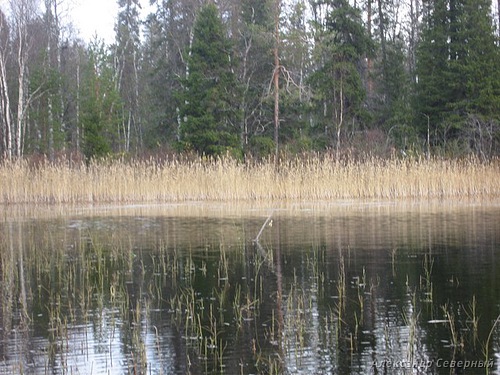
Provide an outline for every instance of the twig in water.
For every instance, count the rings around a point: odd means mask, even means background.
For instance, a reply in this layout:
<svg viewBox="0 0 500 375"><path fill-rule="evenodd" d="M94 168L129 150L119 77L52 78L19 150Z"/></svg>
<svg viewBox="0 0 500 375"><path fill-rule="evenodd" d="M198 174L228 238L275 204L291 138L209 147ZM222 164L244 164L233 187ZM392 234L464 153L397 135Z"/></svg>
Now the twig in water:
<svg viewBox="0 0 500 375"><path fill-rule="evenodd" d="M265 227L272 224L272 222L271 218L274 211L273 209L262 226L256 237L253 241L258 251L262 257L266 259L267 255L265 251L259 241L260 237L261 236L263 232Z"/></svg>
<svg viewBox="0 0 500 375"><path fill-rule="evenodd" d="M489 333L485 346L485 362L487 363L486 370L486 374L489 374L489 368L490 370L489 363L489 359L490 361L489 354L489 346L491 337L494 331L496 326L500 321L500 314L496 319Z"/></svg>
<svg viewBox="0 0 500 375"><path fill-rule="evenodd" d="M255 243L259 243L260 236L261 236L264 230L264 229L268 224L271 220L271 218L273 214L274 210L273 209L262 226L256 237L253 241Z"/></svg>

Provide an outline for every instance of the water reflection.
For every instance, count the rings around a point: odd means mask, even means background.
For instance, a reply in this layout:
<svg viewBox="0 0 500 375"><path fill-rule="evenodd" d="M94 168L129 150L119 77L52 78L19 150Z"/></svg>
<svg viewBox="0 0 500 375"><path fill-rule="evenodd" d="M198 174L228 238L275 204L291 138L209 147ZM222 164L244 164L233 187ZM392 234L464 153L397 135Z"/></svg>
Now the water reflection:
<svg viewBox="0 0 500 375"><path fill-rule="evenodd" d="M219 207L192 207L170 206L164 209L145 207L64 211L50 217L27 214L7 216L0 225L1 301L0 373L161 374L239 373L314 374L330 373L355 374L413 374L488 373L484 367L491 359L490 373L497 373L500 333L494 323L500 312L500 277L497 253L500 249L500 207L496 205L389 205L363 204L355 206L346 205L285 207L272 211L272 225L265 226L257 244L253 241L271 211L265 207L225 211ZM474 361L475 369L450 368L450 361Z"/></svg>

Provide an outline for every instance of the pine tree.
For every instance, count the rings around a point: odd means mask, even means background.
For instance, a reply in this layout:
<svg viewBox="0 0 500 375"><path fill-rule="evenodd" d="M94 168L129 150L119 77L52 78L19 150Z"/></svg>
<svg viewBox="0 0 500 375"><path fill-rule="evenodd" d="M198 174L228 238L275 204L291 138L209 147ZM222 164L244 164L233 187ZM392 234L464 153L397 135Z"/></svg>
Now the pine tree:
<svg viewBox="0 0 500 375"><path fill-rule="evenodd" d="M188 60L189 74L184 83L184 89L180 94L182 104L181 115L184 120L181 130L181 141L185 149L191 149L201 154L210 155L221 155L228 151L234 151L239 148L238 127L238 119L236 82L233 70L231 54L231 46L224 27L219 16L217 7L211 3L200 9L195 25L192 46Z"/></svg>

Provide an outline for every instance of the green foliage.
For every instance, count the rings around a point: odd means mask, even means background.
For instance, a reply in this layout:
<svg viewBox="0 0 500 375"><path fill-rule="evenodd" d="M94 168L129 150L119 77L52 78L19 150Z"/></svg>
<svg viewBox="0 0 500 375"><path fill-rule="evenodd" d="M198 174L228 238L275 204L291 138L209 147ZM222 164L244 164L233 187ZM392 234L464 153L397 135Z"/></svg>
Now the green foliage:
<svg viewBox="0 0 500 375"><path fill-rule="evenodd" d="M252 25L266 29L271 31L273 27L273 18L272 3L268 0L241 0L241 15L243 21L247 26Z"/></svg>
<svg viewBox="0 0 500 375"><path fill-rule="evenodd" d="M308 138L310 128L309 124L310 106L309 100L311 96L310 89L306 83L306 78L311 69L311 48L308 42L310 37L306 26L307 22L306 7L305 2L301 0L296 2L285 16L281 32L280 59L282 67L280 83L280 119L281 123L279 137L280 144L285 145L289 143L300 144L303 137Z"/></svg>
<svg viewBox="0 0 500 375"><path fill-rule="evenodd" d="M356 123L363 114L363 104L366 93L361 80L360 69L361 61L365 55L371 53L373 47L372 42L364 30L359 10L350 6L348 2L343 0L332 1L332 9L326 20L326 27L319 31L320 41L316 49L316 59L318 67L310 76L310 82L313 88L313 99L316 107L321 129L325 129L325 134L331 134L332 130L337 146L340 141L339 137L346 123Z"/></svg>
<svg viewBox="0 0 500 375"><path fill-rule="evenodd" d="M377 60L375 67L376 93L373 105L374 109L374 119L377 127L385 131L400 148L405 148L410 140L417 134L413 134L410 100L411 90L410 78L405 66L406 57L404 51L405 47L402 40L398 40L394 42L388 41L385 46L386 58Z"/></svg>
<svg viewBox="0 0 500 375"><path fill-rule="evenodd" d="M143 95L139 98L143 128L144 143L147 148L151 149L174 142L177 135L176 112L177 100L174 100L172 89L180 85L178 80L174 78L175 74L180 74L178 65L165 58L165 52L168 48L168 33L165 26L164 14L159 12L149 15L145 23L145 34L142 49L143 60L139 74ZM171 88L166 91L166 87Z"/></svg>
<svg viewBox="0 0 500 375"><path fill-rule="evenodd" d="M210 155L221 155L232 149L240 148L239 135L237 125L239 114L237 107L238 92L235 77L233 72L231 44L226 36L226 31L219 17L216 5L210 4L201 8L195 23L192 46L188 60L189 76L183 82L184 89L179 93L182 105L180 114L184 121L181 128L181 141L186 150L193 150L201 154Z"/></svg>
<svg viewBox="0 0 500 375"><path fill-rule="evenodd" d="M54 68L48 67L44 64L40 64L35 66L30 78L30 92L39 92L38 101L37 106L30 106L30 118L35 121L36 127L32 131L38 133L38 136L34 136L28 139L26 143L26 151L45 153L51 153L50 148L59 149L63 148L65 139L61 126L61 113L63 109L61 106L61 97L59 88L62 81L62 75Z"/></svg>
<svg viewBox="0 0 500 375"><path fill-rule="evenodd" d="M489 8L490 2L485 0L437 0L431 8L422 35L422 40L418 50L417 69L418 79L414 104L415 123L422 136L429 132L431 142L436 145L444 145L462 136L471 123L482 126L492 121L498 122L500 114L500 73L498 69L499 48L496 42ZM480 119L479 123L470 120L471 116L475 119Z"/></svg>
<svg viewBox="0 0 500 375"><path fill-rule="evenodd" d="M241 17L238 16L238 32L232 35L236 51L235 56L239 63L236 68L238 84L241 88L241 100L239 106L241 110L240 131L244 150L254 153L254 148L252 144L252 138L266 136L273 140L273 106L270 89L270 84L274 71L273 51L274 43L274 0L240 0Z"/></svg>
<svg viewBox="0 0 500 375"><path fill-rule="evenodd" d="M250 154L262 157L266 157L272 155L275 151L275 144L272 138L267 136L255 136L250 139L250 143L249 148Z"/></svg>
<svg viewBox="0 0 500 375"><path fill-rule="evenodd" d="M142 93L141 87L139 81L139 66L141 58L140 43L139 12L140 4L138 0L118 0L119 10L117 22L115 27L116 33L116 44L113 48L114 62L114 69L116 73L117 89L120 93L122 104L122 131L120 135L122 148L125 152L129 152L131 147L131 143L136 146L142 142L141 132L139 128L141 120L139 97Z"/></svg>
<svg viewBox="0 0 500 375"><path fill-rule="evenodd" d="M118 141L119 125L121 121L119 110L121 106L121 101L120 96L116 89L111 61L111 56L102 43L96 41L89 46L88 52L88 61L83 74L84 77L82 91L81 119L83 134L83 152L87 161L97 158L105 156L114 149L118 150Z"/></svg>
<svg viewBox="0 0 500 375"><path fill-rule="evenodd" d="M97 110L90 109L85 114L83 121L84 136L83 149L83 153L87 162L88 162L92 159L101 158L106 156L112 151L109 143L104 134L104 128L105 126L100 115Z"/></svg>
<svg viewBox="0 0 500 375"><path fill-rule="evenodd" d="M370 153L397 147L410 154L430 151L444 155L460 155L473 152L485 158L500 153L500 42L493 24L490 0L441 0L412 2L413 8L402 6L400 0L377 0L365 1L331 0L313 1L237 0L224 3L223 13L215 6L223 3L191 0L152 0L153 11L142 21L139 0L118 0L114 45L94 41L88 45L73 36L61 37L65 26L57 12L56 1L50 0L44 10L35 10L28 24L29 48L25 49L27 65L24 75L20 75L15 19L0 15L2 24L0 56L4 64L1 90L0 153L6 155L17 147L27 153L45 153L52 159L59 152L83 151L87 160L114 152L165 150L186 151L210 156L230 154L239 159L244 151L259 157L274 152L274 59L276 11L279 4L279 148L288 153L323 150L342 147L354 153L356 148ZM24 107L17 122L18 104Z"/></svg>

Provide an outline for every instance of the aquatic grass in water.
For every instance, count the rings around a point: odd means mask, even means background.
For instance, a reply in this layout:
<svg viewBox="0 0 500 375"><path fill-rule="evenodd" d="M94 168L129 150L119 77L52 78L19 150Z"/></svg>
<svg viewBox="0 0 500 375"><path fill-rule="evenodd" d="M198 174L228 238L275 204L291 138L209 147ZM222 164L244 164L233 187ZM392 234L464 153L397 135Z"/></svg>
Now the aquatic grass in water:
<svg viewBox="0 0 500 375"><path fill-rule="evenodd" d="M175 158L160 162L154 159L142 161L107 161L95 162L90 165L47 162L37 166L30 166L27 161L5 162L0 164L0 203L79 203L221 201L302 200L358 199L459 198L487 198L500 196L500 161L481 162L477 159L456 160L438 159L369 159L362 161L339 162L328 156L314 155L281 160L277 164L271 160L244 163L228 158L213 159L201 158L192 160Z"/></svg>
<svg viewBox="0 0 500 375"><path fill-rule="evenodd" d="M380 230L370 231L374 223L386 222L378 215L371 216L368 209L355 215L356 227L345 213L299 216L276 211L273 215L274 226L266 226L258 239L263 251L259 251L253 240L267 216L235 218L158 217L147 220L135 216L110 218L96 217L83 218L75 229L74 219L28 220L10 221L0 224L1 286L3 344L0 348L0 373L66 373L239 374L328 373L361 374L384 371L384 360L417 365L436 359L484 361L495 357L500 350L495 320L500 307L490 304L497 299L497 288L484 288L499 282L491 271L499 267L494 250L498 248L496 210L486 208L472 213L470 218L452 214L454 227L451 231L441 214L433 222L427 211L415 217L406 212L392 217L394 234L381 241ZM431 374L450 374L450 368L433 368ZM402 374L402 370L385 366L387 374ZM485 373L484 369L468 369L465 374ZM355 240L344 246L343 234ZM432 284L432 301L425 297ZM460 278L460 283L451 281L450 274ZM471 239L477 239L479 245L471 245Z"/></svg>

